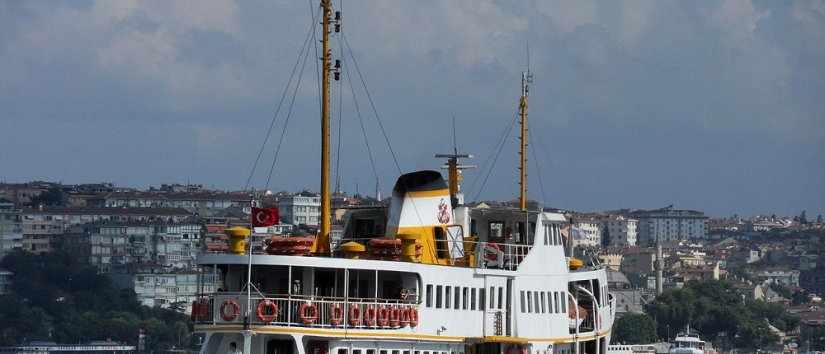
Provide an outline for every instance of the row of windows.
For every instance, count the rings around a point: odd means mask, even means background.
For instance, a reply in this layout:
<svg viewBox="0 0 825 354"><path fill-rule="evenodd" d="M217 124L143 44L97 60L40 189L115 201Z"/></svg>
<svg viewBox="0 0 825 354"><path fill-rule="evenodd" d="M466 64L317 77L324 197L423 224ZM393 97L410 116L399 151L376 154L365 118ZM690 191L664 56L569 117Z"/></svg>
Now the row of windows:
<svg viewBox="0 0 825 354"><path fill-rule="evenodd" d="M361 349L352 349L351 351L345 348L339 348L337 352L339 354L363 354L361 353L370 354L376 354L377 351L380 354L464 354L464 351L439 351L435 350L431 351L427 350L391 350Z"/></svg>
<svg viewBox="0 0 825 354"><path fill-rule="evenodd" d="M544 245L563 245L563 241L562 237L560 233L559 225L555 224L544 224Z"/></svg>
<svg viewBox="0 0 825 354"><path fill-rule="evenodd" d="M445 286L428 284L426 287L426 307L441 309L469 310L472 311L485 309L485 292L483 288L474 288L454 286Z"/></svg>
<svg viewBox="0 0 825 354"><path fill-rule="evenodd" d="M534 291L520 291L520 309L521 313L567 313L566 292Z"/></svg>

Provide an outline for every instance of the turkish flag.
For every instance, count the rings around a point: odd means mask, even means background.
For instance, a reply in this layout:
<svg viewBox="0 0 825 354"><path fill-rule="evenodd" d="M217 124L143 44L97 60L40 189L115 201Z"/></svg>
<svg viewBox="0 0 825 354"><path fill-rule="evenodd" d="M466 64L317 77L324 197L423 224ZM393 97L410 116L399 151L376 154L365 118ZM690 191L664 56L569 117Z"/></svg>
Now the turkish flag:
<svg viewBox="0 0 825 354"><path fill-rule="evenodd" d="M279 214L277 208L252 208L252 227L263 227L275 225L279 223Z"/></svg>

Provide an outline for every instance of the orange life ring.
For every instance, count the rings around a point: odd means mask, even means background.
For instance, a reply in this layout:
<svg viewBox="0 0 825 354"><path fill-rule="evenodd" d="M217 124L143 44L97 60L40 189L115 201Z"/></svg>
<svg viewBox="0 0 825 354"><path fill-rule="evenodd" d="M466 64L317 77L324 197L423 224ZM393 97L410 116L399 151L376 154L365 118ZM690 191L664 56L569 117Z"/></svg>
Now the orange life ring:
<svg viewBox="0 0 825 354"><path fill-rule="evenodd" d="M377 320L379 326L386 327L389 323L389 310L386 306L381 306L380 308L379 306Z"/></svg>
<svg viewBox="0 0 825 354"><path fill-rule="evenodd" d="M410 308L406 307L401 309L400 310L399 323L401 328L408 326L410 323Z"/></svg>
<svg viewBox="0 0 825 354"><path fill-rule="evenodd" d="M257 316L260 321L267 323L274 321L278 314L278 308L277 304L273 301L269 299L264 299L258 303L256 310Z"/></svg>
<svg viewBox="0 0 825 354"><path fill-rule="evenodd" d="M391 327L399 327L400 321L400 309L397 307L391 307L389 311L389 323Z"/></svg>
<svg viewBox="0 0 825 354"><path fill-rule="evenodd" d="M305 302L300 306L299 311L299 316L302 321L305 325L313 324L318 318L318 310L316 305L309 302Z"/></svg>
<svg viewBox="0 0 825 354"><path fill-rule="evenodd" d="M235 300L231 299L226 299L222 304L220 308L220 312L221 318L225 321L232 321L236 319L240 313L240 309L239 305ZM227 308L231 311L227 313Z"/></svg>
<svg viewBox="0 0 825 354"><path fill-rule="evenodd" d="M419 316L418 312L416 308L410 308L409 313L409 321L410 327L417 327L419 320Z"/></svg>
<svg viewBox="0 0 825 354"><path fill-rule="evenodd" d="M349 307L348 313L348 317L349 317L348 321L351 326L356 326L360 325L361 321L361 311L359 306L355 304L351 304Z"/></svg>
<svg viewBox="0 0 825 354"><path fill-rule="evenodd" d="M341 305L336 303L331 303L329 310L330 312L329 316L330 324L334 326L338 326L342 323L343 317L343 311Z"/></svg>
<svg viewBox="0 0 825 354"><path fill-rule="evenodd" d="M376 322L376 310L374 306L375 305L368 305L364 313L364 321L367 326L375 326Z"/></svg>

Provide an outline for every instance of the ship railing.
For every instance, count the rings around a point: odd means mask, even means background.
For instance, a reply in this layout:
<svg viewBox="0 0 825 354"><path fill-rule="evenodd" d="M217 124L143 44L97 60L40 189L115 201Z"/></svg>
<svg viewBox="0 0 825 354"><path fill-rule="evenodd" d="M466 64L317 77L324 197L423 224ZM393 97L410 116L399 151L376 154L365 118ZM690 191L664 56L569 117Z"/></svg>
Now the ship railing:
<svg viewBox="0 0 825 354"><path fill-rule="evenodd" d="M200 313L193 312L193 321L198 324L234 324L271 325L292 327L382 329L401 328L399 315L399 325L393 325L394 320L384 324L379 321L379 310L383 308L387 310L388 321L392 309L403 310L418 310L418 303L412 301L412 296L409 300L397 299L355 298L272 294L253 294L249 299L249 316L247 316L247 293L238 293L222 292L200 296L198 302L205 305ZM375 321L366 321L368 309L375 309ZM351 320L350 314L357 314L357 320Z"/></svg>
<svg viewBox="0 0 825 354"><path fill-rule="evenodd" d="M511 243L503 243L472 241L464 241L464 248L466 252L471 253L475 255L475 266L479 268L491 269L516 270L532 249L532 245L527 245Z"/></svg>

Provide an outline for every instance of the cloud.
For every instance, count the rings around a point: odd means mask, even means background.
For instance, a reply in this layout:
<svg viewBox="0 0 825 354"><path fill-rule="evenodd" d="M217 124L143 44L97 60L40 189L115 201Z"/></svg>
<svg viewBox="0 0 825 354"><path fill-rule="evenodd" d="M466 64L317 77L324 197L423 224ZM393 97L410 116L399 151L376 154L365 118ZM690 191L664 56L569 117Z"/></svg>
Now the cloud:
<svg viewBox="0 0 825 354"><path fill-rule="evenodd" d="M521 71L526 68L525 47L529 40L534 81L531 99L531 127L559 157L547 157L545 178L560 168L571 168L570 176L614 169L618 160L633 166L634 171L618 171L607 187L659 185L653 176L674 181L708 165L721 169L727 162L742 169L759 161L732 151L750 143L760 152L770 151L767 141L783 143L787 154L825 147L824 108L821 103L825 82L825 30L825 3L821 1L784 2L735 0L690 2L639 0L618 2L465 0L408 2L371 0L334 2L343 13L343 26L403 166L432 167L430 152L450 147L449 117L455 114L460 127L459 141L476 154L487 152L515 111ZM64 141L54 123L77 125L72 132L92 141L109 126L146 124L145 132L169 128L168 136L183 135L181 142L153 141L159 151L171 145L187 154L167 154L168 166L210 164L209 155L233 159L234 166L245 166L273 112L310 24L310 12L318 3L264 0L144 1L138 0L73 2L0 2L0 119L10 117L51 139L44 149L60 150ZM314 42L295 105L286 147L313 152L318 112ZM344 86L344 147L359 159L366 154L345 80L334 85L334 92ZM650 172L658 168L627 161L668 148L676 149L694 166L666 165L673 174ZM360 103L378 162L391 159L362 93ZM283 162L306 174L313 174L318 164L302 154L284 150ZM494 195L508 197L512 166L507 165L495 179ZM357 167L342 173L367 185L372 171L353 156ZM771 163L801 175L810 173L775 156ZM718 146L722 154L688 149L689 144ZM238 181L215 167L207 178ZM285 186L306 184L305 179L284 175ZM0 141L0 151L13 150L19 139ZM26 166L31 162L6 155L4 163ZM379 166L381 178L393 179L396 170ZM340 58L339 35L334 35L333 56ZM84 158L88 171L98 168L99 160ZM555 174L560 186L577 182ZM694 139L672 137L688 131ZM743 139L726 145L717 139ZM565 190L554 190L565 202ZM343 61L356 74L350 58ZM564 154L574 154L577 159L565 160ZM719 178L744 178L728 174Z"/></svg>

